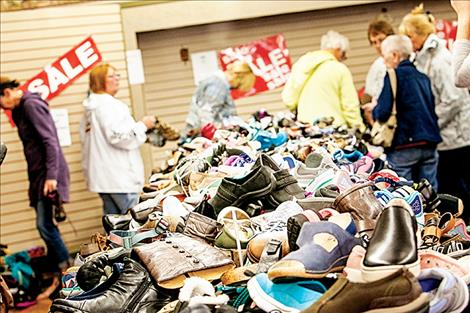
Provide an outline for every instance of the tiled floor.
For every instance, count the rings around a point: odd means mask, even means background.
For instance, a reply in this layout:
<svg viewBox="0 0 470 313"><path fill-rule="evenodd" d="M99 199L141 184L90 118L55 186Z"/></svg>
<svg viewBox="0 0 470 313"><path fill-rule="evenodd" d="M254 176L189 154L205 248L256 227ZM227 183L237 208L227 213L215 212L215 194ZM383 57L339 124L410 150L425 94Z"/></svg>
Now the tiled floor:
<svg viewBox="0 0 470 313"><path fill-rule="evenodd" d="M22 310L13 310L9 312L18 313L48 313L49 309L51 305L52 301L48 299L46 299L39 301L37 304L30 307L26 309Z"/></svg>

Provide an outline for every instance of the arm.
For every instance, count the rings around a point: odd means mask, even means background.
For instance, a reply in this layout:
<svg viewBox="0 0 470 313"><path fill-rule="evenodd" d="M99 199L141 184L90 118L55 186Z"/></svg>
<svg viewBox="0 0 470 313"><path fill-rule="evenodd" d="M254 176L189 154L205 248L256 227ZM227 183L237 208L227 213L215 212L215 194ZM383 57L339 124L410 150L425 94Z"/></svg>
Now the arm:
<svg viewBox="0 0 470 313"><path fill-rule="evenodd" d="M132 150L136 149L146 141L146 136L147 126L142 121L136 122L128 112L123 113L118 107L119 103L107 103L101 106L96 109L96 118L108 142L113 146L120 149L128 150Z"/></svg>
<svg viewBox="0 0 470 313"><path fill-rule="evenodd" d="M463 105L464 101L468 101L468 93L466 90L455 87L454 80L451 68L450 60L445 61L441 58L433 60L430 78L433 77L432 82L433 90L436 101L436 106L435 108L438 119L439 128L443 129L453 120L460 110L461 105Z"/></svg>
<svg viewBox="0 0 470 313"><path fill-rule="evenodd" d="M293 66L290 76L287 81L281 94L282 100L283 102L289 110L294 111L297 107L300 95L303 88L311 73L312 68L307 64L308 62L306 56L302 56Z"/></svg>
<svg viewBox="0 0 470 313"><path fill-rule="evenodd" d="M37 132L44 146L46 154L46 173L44 189L44 194L45 194L56 189L59 166L60 147L54 122L50 113L47 103L38 97L25 103L25 114L28 119Z"/></svg>
<svg viewBox="0 0 470 313"><path fill-rule="evenodd" d="M453 49L453 59L452 57L455 82L456 87L465 87L470 88L470 40L461 39L454 42Z"/></svg>
<svg viewBox="0 0 470 313"><path fill-rule="evenodd" d="M393 101L393 95L392 91L389 77L387 73L384 79L384 86L380 95L378 99L377 104L373 110L373 119L382 122L386 122L390 116L392 111Z"/></svg>
<svg viewBox="0 0 470 313"><path fill-rule="evenodd" d="M363 123L360 112L359 101L357 93L354 85L352 75L345 65L343 71L341 75L340 92L339 96L341 109L347 123L349 127L357 128L362 131L365 129L365 125Z"/></svg>

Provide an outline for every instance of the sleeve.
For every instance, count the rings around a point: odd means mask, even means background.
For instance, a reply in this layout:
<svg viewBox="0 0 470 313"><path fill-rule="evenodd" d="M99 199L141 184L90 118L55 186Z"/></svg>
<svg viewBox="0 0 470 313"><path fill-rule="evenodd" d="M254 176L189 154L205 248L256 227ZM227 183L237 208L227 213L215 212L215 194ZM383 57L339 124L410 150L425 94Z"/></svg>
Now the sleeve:
<svg viewBox="0 0 470 313"><path fill-rule="evenodd" d="M446 62L440 58L436 58L432 64L431 73L433 89L436 100L436 113L438 117L438 122L440 129L445 128L455 117L459 113L461 105L463 105L464 101L468 101L467 90L457 88L454 83L454 79L450 62Z"/></svg>
<svg viewBox="0 0 470 313"><path fill-rule="evenodd" d="M45 148L46 156L46 179L58 179L59 161L61 151L54 122L46 102L39 98L25 102L25 114L28 119L37 132Z"/></svg>
<svg viewBox="0 0 470 313"><path fill-rule="evenodd" d="M133 150L138 148L147 140L146 133L147 128L141 121L137 122L135 121L128 111L122 110L118 107L121 103L109 103L99 106L96 110L96 118L108 142L113 146L120 149L129 150Z"/></svg>
<svg viewBox="0 0 470 313"><path fill-rule="evenodd" d="M359 103L358 95L354 85L352 76L350 72L345 65L339 64L343 67L341 76L340 93L339 95L342 112L349 127L357 128L361 130L361 131L365 129L365 126L362 120Z"/></svg>
<svg viewBox="0 0 470 313"><path fill-rule="evenodd" d="M304 55L293 65L292 70L290 76L287 81L281 94L282 100L288 109L292 111L296 109L299 101L300 94L303 88L311 73L312 67L307 65L308 59Z"/></svg>
<svg viewBox="0 0 470 313"><path fill-rule="evenodd" d="M455 85L458 87L463 87L470 88L470 40L461 39L456 41L453 45L453 65L455 80Z"/></svg>
<svg viewBox="0 0 470 313"><path fill-rule="evenodd" d="M393 93L391 88L390 79L388 73L387 73L384 79L384 85L381 93L379 97L376 105L373 111L373 119L382 122L386 122L390 116L392 111L393 101Z"/></svg>

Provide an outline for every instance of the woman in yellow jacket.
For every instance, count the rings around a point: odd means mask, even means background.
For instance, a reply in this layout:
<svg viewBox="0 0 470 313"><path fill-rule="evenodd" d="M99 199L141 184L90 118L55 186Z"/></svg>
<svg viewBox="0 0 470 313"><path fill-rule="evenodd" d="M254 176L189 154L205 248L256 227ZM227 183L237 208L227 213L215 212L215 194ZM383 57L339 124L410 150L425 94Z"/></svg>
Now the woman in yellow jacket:
<svg viewBox="0 0 470 313"><path fill-rule="evenodd" d="M303 122L312 122L318 118L333 116L335 125L344 125L361 130L365 129L360 113L359 100L353 82L352 76L347 66L342 63L346 58L346 53L349 47L349 42L346 37L334 31L328 31L321 39L321 50L307 53L300 58L293 66L291 75L282 92L282 99L285 105L292 111L298 109L298 119Z"/></svg>

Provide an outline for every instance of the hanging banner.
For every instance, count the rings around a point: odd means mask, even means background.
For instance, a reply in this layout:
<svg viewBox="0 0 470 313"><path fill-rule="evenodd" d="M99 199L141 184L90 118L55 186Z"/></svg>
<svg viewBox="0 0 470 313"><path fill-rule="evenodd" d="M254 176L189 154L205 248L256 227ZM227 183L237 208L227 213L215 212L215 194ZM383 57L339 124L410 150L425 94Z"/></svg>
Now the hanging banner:
<svg viewBox="0 0 470 313"><path fill-rule="evenodd" d="M102 57L91 35L78 44L51 64L47 66L38 74L24 83L19 88L24 91L38 92L44 100L50 100L58 95L69 86L77 79L102 60ZM5 114L9 117L10 123L14 126L10 110L5 110Z"/></svg>
<svg viewBox="0 0 470 313"><path fill-rule="evenodd" d="M439 38L446 40L448 49L452 49L453 44L456 38L457 28L457 21L452 21L441 19L436 21L436 33Z"/></svg>
<svg viewBox="0 0 470 313"><path fill-rule="evenodd" d="M242 97L251 96L261 92L278 88L285 84L291 71L292 64L283 34L279 34L259 40L254 41L248 44L232 47L219 51L218 55L222 70L226 70L228 65L237 60L241 60L247 62L256 78L251 89L247 91L232 90L232 98L235 99Z"/></svg>

